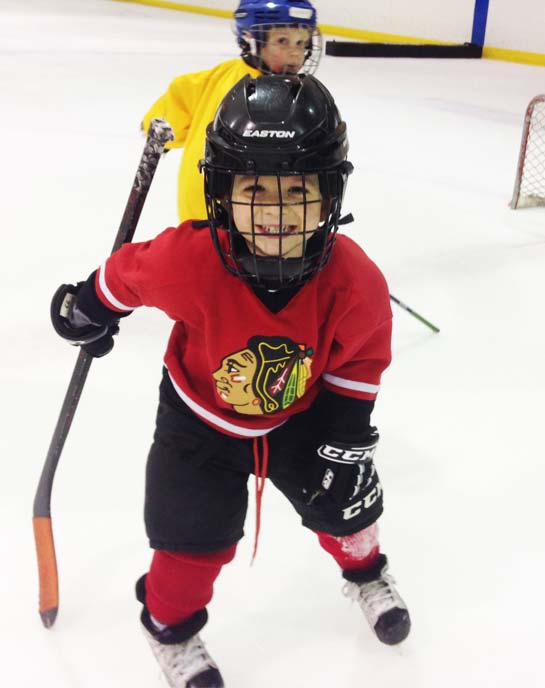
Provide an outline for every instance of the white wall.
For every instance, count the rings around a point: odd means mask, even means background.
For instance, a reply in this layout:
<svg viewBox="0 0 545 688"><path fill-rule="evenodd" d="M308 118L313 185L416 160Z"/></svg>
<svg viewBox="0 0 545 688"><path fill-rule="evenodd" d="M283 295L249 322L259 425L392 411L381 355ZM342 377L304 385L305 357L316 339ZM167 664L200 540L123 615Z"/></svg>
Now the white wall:
<svg viewBox="0 0 545 688"><path fill-rule="evenodd" d="M545 0L498 0L491 0L490 5L485 43L491 47L545 54Z"/></svg>
<svg viewBox="0 0 545 688"><path fill-rule="evenodd" d="M474 7L474 0L342 0L342 2L331 2L331 0L313 0L321 23L391 34L456 42L470 41Z"/></svg>
<svg viewBox="0 0 545 688"><path fill-rule="evenodd" d="M317 9L320 23L383 33L453 42L463 42L471 40L475 0L336 0L313 0ZM545 54L545 0L490 0L486 38L486 46ZM237 6L236 0L188 0L189 4L231 11Z"/></svg>

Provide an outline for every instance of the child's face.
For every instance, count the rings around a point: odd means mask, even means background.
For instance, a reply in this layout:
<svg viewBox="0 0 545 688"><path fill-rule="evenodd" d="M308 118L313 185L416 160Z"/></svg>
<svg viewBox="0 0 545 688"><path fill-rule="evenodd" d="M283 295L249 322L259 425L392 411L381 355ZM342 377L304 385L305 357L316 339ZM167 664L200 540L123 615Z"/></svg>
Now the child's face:
<svg viewBox="0 0 545 688"><path fill-rule="evenodd" d="M304 177L298 176L235 176L232 194L233 219L238 230L243 236L251 252L259 256L281 256L285 258L302 257L304 243L317 231L321 217L322 198L320 193L318 175L312 174ZM280 198L283 204L280 208Z"/></svg>
<svg viewBox="0 0 545 688"><path fill-rule="evenodd" d="M267 40L261 50L260 56L273 73L284 73L297 74L302 67L305 59L306 48L310 41L311 37L310 31L306 28L288 27L275 27L267 30Z"/></svg>

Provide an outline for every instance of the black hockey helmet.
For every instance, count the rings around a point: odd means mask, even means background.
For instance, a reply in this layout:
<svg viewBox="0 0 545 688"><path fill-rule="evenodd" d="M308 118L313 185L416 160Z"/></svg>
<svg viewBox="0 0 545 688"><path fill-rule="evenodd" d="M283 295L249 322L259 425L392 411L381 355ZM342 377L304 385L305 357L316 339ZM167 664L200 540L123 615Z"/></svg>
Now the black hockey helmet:
<svg viewBox="0 0 545 688"><path fill-rule="evenodd" d="M246 76L235 85L222 101L213 122L207 128L205 158L201 163L205 178L205 194L212 238L225 267L232 273L256 286L272 289L292 287L306 282L325 266L329 259L337 231L346 181L353 168L347 160L348 142L345 123L341 118L332 96L322 83L312 76L267 76L255 78ZM273 207L278 214L277 231L264 230L257 216L264 209ZM245 200L233 196L235 179L246 179L252 191ZM261 196L264 180L271 189L271 177L277 192L274 202ZM260 251L260 240L277 238L275 253ZM282 247L294 242L299 237L299 255L286 257ZM245 227L237 226L235 215L244 206L250 221ZM319 222L307 227L307 217L317 216L311 212L311 203L319 203ZM299 221L286 227L286 219L291 212L298 212ZM286 197L285 186L291 183L298 189L294 197ZM317 180L319 188L318 196L312 200L311 186Z"/></svg>

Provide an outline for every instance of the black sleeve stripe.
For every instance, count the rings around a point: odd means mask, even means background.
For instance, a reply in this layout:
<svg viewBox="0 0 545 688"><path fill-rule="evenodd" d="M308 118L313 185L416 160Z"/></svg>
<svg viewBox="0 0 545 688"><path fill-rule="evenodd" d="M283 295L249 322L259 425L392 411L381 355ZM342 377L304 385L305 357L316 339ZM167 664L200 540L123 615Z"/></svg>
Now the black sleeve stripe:
<svg viewBox="0 0 545 688"><path fill-rule="evenodd" d="M320 393L316 403L320 405L320 416L327 431L328 436L333 441L350 444L362 441L367 437L371 424L371 414L375 404L374 400L364 400L338 394L324 388Z"/></svg>

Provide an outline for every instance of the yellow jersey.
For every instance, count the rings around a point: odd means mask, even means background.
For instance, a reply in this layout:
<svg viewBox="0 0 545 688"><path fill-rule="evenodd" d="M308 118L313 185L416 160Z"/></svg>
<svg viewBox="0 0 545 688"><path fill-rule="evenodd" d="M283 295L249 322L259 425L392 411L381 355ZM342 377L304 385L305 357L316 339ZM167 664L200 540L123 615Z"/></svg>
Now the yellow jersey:
<svg viewBox="0 0 545 688"><path fill-rule="evenodd" d="M187 219L203 219L207 218L203 178L198 169L198 163L204 156L206 128L213 119L220 102L230 89L242 78L248 74L255 78L260 75L259 71L249 66L240 57L217 65L211 69L182 75L175 78L170 84L167 91L157 100L144 117L142 122L143 130L147 132L151 120L156 117L165 119L171 126L174 132L174 141L167 144L166 148L184 148L178 179L178 209L180 222Z"/></svg>

